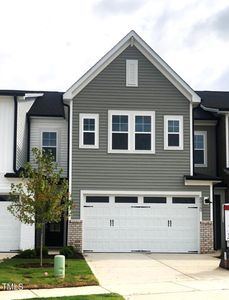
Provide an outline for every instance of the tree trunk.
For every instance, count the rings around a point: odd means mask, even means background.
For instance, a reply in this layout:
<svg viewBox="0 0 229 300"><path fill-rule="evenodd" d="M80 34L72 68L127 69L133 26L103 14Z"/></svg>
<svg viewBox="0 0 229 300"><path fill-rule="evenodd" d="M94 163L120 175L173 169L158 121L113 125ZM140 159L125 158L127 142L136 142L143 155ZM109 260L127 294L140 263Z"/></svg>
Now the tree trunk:
<svg viewBox="0 0 229 300"><path fill-rule="evenodd" d="M40 234L40 267L44 266L43 265L43 230L44 226L42 223Z"/></svg>

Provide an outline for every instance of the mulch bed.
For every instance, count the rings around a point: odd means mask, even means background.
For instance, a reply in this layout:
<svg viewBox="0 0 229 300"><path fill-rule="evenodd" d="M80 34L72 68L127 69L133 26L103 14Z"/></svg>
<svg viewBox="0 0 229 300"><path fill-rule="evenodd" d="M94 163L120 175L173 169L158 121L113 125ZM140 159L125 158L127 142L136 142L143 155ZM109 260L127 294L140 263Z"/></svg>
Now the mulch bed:
<svg viewBox="0 0 229 300"><path fill-rule="evenodd" d="M43 266L41 267L40 264L41 263L23 263L25 264L21 264L15 265L20 268L43 268L43 267L48 268L54 267L54 263L43 263Z"/></svg>

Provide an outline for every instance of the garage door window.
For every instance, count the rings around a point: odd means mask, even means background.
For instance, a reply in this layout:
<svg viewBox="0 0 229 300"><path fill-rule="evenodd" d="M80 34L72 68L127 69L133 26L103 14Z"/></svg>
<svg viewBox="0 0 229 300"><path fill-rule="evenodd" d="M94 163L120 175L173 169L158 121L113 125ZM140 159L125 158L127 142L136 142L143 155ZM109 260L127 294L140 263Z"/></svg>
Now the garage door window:
<svg viewBox="0 0 229 300"><path fill-rule="evenodd" d="M4 195L0 195L0 202L4 202L9 201L16 200L19 198L16 196Z"/></svg>
<svg viewBox="0 0 229 300"><path fill-rule="evenodd" d="M138 203L138 197L124 197L119 196L115 197L115 203Z"/></svg>
<svg viewBox="0 0 229 300"><path fill-rule="evenodd" d="M144 197L144 203L153 203L157 204L166 203L166 197Z"/></svg>
<svg viewBox="0 0 229 300"><path fill-rule="evenodd" d="M172 203L175 204L195 204L195 198L187 198L177 197L173 197L172 199Z"/></svg>
<svg viewBox="0 0 229 300"><path fill-rule="evenodd" d="M86 202L89 203L109 203L109 197L107 196L87 196L86 198Z"/></svg>

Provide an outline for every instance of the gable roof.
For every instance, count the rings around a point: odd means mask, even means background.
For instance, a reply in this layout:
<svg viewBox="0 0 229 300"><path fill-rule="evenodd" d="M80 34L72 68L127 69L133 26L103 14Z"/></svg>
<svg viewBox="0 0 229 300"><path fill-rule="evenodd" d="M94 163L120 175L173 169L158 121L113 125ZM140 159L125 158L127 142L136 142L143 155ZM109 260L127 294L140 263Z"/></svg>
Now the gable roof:
<svg viewBox="0 0 229 300"><path fill-rule="evenodd" d="M205 107L206 108L215 109L219 111L229 111L229 92L227 91L196 91L196 92L201 98L201 105Z"/></svg>
<svg viewBox="0 0 229 300"><path fill-rule="evenodd" d="M136 32L132 30L117 44L90 69L77 81L63 94L64 99L72 99L92 80L103 70L120 54L129 46L134 46L155 66L175 87L191 102L196 103L200 103L200 98L191 88L171 67L150 47Z"/></svg>
<svg viewBox="0 0 229 300"><path fill-rule="evenodd" d="M59 92L44 92L43 96L37 97L33 104L28 112L28 116L32 116L53 117L63 117L65 116L64 112L63 97L62 99L63 93Z"/></svg>

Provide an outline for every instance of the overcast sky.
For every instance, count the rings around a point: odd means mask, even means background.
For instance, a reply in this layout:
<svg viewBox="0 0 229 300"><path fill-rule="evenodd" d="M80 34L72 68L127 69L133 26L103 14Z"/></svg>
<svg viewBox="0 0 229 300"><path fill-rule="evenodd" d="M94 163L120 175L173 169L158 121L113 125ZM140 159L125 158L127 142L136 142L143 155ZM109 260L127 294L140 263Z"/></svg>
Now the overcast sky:
<svg viewBox="0 0 229 300"><path fill-rule="evenodd" d="M76 0L0 0L0 89L54 90L65 91L121 39L132 29L136 31L193 89L206 90L229 90L229 5L228 0Z"/></svg>

